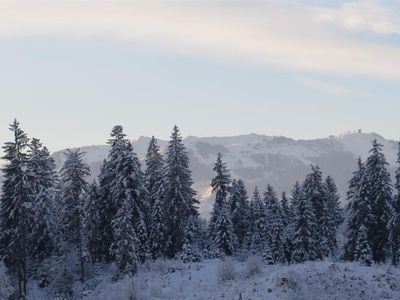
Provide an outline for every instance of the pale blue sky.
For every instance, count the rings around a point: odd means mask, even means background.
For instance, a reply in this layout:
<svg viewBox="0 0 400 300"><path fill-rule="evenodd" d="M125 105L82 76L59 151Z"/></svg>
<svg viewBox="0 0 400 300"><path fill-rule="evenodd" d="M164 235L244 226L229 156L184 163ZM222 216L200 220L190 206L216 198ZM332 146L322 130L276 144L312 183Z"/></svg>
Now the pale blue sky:
<svg viewBox="0 0 400 300"><path fill-rule="evenodd" d="M328 7L325 1L287 1L277 6L273 1L151 1L151 6L143 1L94 1L0 0L0 144L11 137L6 128L15 116L30 135L41 138L52 150L81 145L102 144L107 140L110 129L114 124L122 124L131 138L153 134L161 138L167 138L175 122L185 135L211 136L233 135L252 132L298 138L324 137L358 128L379 133L394 140L400 138L400 42L399 1L338 1Z"/></svg>

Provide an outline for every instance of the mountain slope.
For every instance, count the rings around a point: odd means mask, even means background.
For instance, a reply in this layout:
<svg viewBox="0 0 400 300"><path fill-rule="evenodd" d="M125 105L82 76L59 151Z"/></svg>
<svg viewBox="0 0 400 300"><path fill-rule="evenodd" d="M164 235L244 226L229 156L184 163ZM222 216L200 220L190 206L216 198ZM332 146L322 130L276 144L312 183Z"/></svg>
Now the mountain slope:
<svg viewBox="0 0 400 300"><path fill-rule="evenodd" d="M375 138L384 145L384 152L391 166L390 171L394 173L397 148L397 143L386 139L376 134L369 134L358 132L339 136L313 140L295 140L289 138L252 134L228 137L196 137L190 136L184 139L191 161L191 167L195 184L195 188L198 192L201 199L201 212L208 213L210 206L210 192L209 185L212 175L212 168L218 152L223 153L224 158L232 172L232 176L236 178L240 177L245 181L250 195L255 185L263 189L268 184L272 184L279 194L283 191L289 192L296 180L302 181L310 169L310 164L318 164L321 168L325 175L331 175L336 182L344 203L347 183L356 167L356 157L361 156L363 160L368 156L368 152L371 147L371 141ZM86 153L86 161L91 168L93 178L97 177L102 161L107 155L110 146L101 145L99 146L89 146L80 148ZM144 159L150 138L141 136L137 141L133 141L134 148L140 159ZM60 151L53 154L58 166L61 166L64 161L64 155ZM168 141L159 141L161 147L164 152Z"/></svg>

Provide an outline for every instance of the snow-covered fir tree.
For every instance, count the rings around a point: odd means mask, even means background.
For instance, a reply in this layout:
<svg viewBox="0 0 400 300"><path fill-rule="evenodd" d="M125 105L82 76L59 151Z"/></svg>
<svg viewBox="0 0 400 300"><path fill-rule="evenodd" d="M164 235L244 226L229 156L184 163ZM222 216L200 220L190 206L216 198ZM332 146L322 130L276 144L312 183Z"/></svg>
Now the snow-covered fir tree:
<svg viewBox="0 0 400 300"><path fill-rule="evenodd" d="M216 174L211 182L212 192L215 193L215 199L209 225L210 240L219 253L223 255L232 255L237 246L237 239L232 222L232 217L230 207L227 200L228 193L230 189L230 176L225 164L222 160L222 154L219 153L213 169Z"/></svg>
<svg viewBox="0 0 400 300"><path fill-rule="evenodd" d="M160 147L157 143L157 141L153 135L150 141L145 159L146 169L145 173L146 187L148 191L149 195L150 205L152 206L157 199L161 201L164 194L165 186L164 180L165 176L165 168L163 158L160 149Z"/></svg>
<svg viewBox="0 0 400 300"><path fill-rule="evenodd" d="M36 266L34 268L45 259L51 256L57 247L56 226L56 212L55 208L56 184L57 176L55 171L56 167L54 160L50 155L49 150L41 144L39 139L33 138L29 144L27 170L30 188L30 194L32 206L32 225L30 229L30 256Z"/></svg>
<svg viewBox="0 0 400 300"><path fill-rule="evenodd" d="M98 179L99 185L99 196L97 205L99 210L99 218L98 222L101 229L101 242L98 251L98 257L105 261L111 261L112 257L110 251L110 247L113 240L113 236L112 221L119 208L114 201L112 191L112 184L113 184L117 174L117 167L118 159L123 156L129 142L121 125L117 125L112 128L108 142L110 146L110 150L108 154L107 159L103 161Z"/></svg>
<svg viewBox="0 0 400 300"><path fill-rule="evenodd" d="M148 191L151 210L149 225L149 250L153 259L164 256L165 252L165 230L164 226L165 222L164 211L165 208L164 204L165 184L165 168L163 159L158 145L156 140L153 136L149 144L145 160L146 166L145 177L146 183L146 187Z"/></svg>
<svg viewBox="0 0 400 300"><path fill-rule="evenodd" d="M293 246L292 261L297 263L306 261L310 260L314 260L318 258L317 247L317 243L318 241L315 236L317 229L316 219L312 203L306 194L302 194L297 200L294 209L294 215L292 227L292 240Z"/></svg>
<svg viewBox="0 0 400 300"><path fill-rule="evenodd" d="M170 257L174 257L182 249L184 237L184 227L189 217L198 215L197 206L199 202L195 197L196 193L192 187L193 181L191 176L191 172L189 168L189 159L178 127L174 126L166 155L166 172L165 183L166 185L164 203L165 210L166 246L166 254Z"/></svg>
<svg viewBox="0 0 400 300"><path fill-rule="evenodd" d="M324 258L332 256L335 253L337 241L336 238L336 224L337 220L333 209L330 207L328 202L324 202L322 209L321 221L320 228L320 240L319 249L321 257Z"/></svg>
<svg viewBox="0 0 400 300"><path fill-rule="evenodd" d="M398 151L397 163L398 167L396 171L395 178L395 187L396 193L395 193L391 209L391 212L388 223L389 237L388 237L391 249L392 259L392 264L397 266L400 258L400 142L398 145L399 148Z"/></svg>
<svg viewBox="0 0 400 300"><path fill-rule="evenodd" d="M291 208L289 202L289 200L286 195L286 192L283 192L282 195L280 202L281 207L282 211L282 218L285 228L291 221L293 216Z"/></svg>
<svg viewBox="0 0 400 300"><path fill-rule="evenodd" d="M217 250L218 255L226 256L225 255L229 256L233 255L238 246L237 238L234 232L234 228L232 222L232 218L228 204L224 201L217 209L215 222L213 226L213 230L212 241L214 246Z"/></svg>
<svg viewBox="0 0 400 300"><path fill-rule="evenodd" d="M234 228L235 235L237 236L238 242L238 246L241 248L243 245L250 226L250 210L247 192L245 185L242 179L237 180L233 180L230 191L230 196L228 200L232 217L232 221Z"/></svg>
<svg viewBox="0 0 400 300"><path fill-rule="evenodd" d="M359 229L356 246L355 253L355 260L362 262L362 263L367 265L371 265L372 259L372 254L371 249L368 242L368 236L367 238L368 231L366 227L367 226L362 225Z"/></svg>
<svg viewBox="0 0 400 300"><path fill-rule="evenodd" d="M315 217L317 227L315 234L317 245L320 245L323 237L322 234L322 227L321 229L322 222L323 210L325 203L327 200L325 196L325 188L322 176L322 173L319 166L311 166L312 171L306 177L304 182L302 186L302 197L304 197L311 203ZM320 259L322 257L317 246L317 254Z"/></svg>
<svg viewBox="0 0 400 300"><path fill-rule="evenodd" d="M387 170L388 164L382 150L382 146L376 139L372 143L372 149L370 150L370 154L365 163L365 171L367 183L367 194L371 207L371 212L372 218L370 226L368 228L368 239L371 247L373 262L385 262L386 258L386 248L388 241L388 231L387 227L390 211L390 205L392 198L392 189L390 173Z"/></svg>
<svg viewBox="0 0 400 300"><path fill-rule="evenodd" d="M301 186L299 182L297 180L291 191L290 204L290 208L293 214L294 208L295 206L296 208L297 203L301 196Z"/></svg>
<svg viewBox="0 0 400 300"><path fill-rule="evenodd" d="M349 189L347 194L347 198L349 202L348 209L349 212L347 221L346 236L347 240L344 246L344 252L343 257L347 260L353 261L355 258L358 237L361 226L368 228L372 218L371 213L371 208L369 200L367 196L367 183L365 172L365 167L360 157L357 162L358 169L354 172L349 184Z"/></svg>
<svg viewBox="0 0 400 300"><path fill-rule="evenodd" d="M132 210L134 210L133 205L134 204L131 198L127 197L121 200L122 201L117 212L112 221L113 234L114 238L110 248L111 253L115 258L115 260L121 274L134 274L137 270L139 261L138 252L138 247L139 241L136 235L136 231L133 225L134 223Z"/></svg>
<svg viewBox="0 0 400 300"><path fill-rule="evenodd" d="M250 204L250 229L248 235L248 241L250 253L254 254L261 253L265 248L267 240L267 227L266 220L265 207L260 195L259 191L257 187L255 187L252 198Z"/></svg>
<svg viewBox="0 0 400 300"><path fill-rule="evenodd" d="M285 251L284 228L284 224L281 207L272 186L268 185L264 197L265 206L268 225L268 233L266 249L268 253L271 256L273 263L285 262L286 258Z"/></svg>
<svg viewBox="0 0 400 300"><path fill-rule="evenodd" d="M201 258L199 246L198 236L199 234L197 217L191 216L188 220L184 232L184 243L182 249L181 258L185 263L192 262L198 262Z"/></svg>
<svg viewBox="0 0 400 300"><path fill-rule="evenodd" d="M99 225L99 210L97 206L99 197L99 189L95 180L93 183L88 186L86 194L84 196L84 200L83 239L84 249L88 252L87 256L91 262L97 262L101 260L100 253L102 235L101 237L102 229Z"/></svg>
<svg viewBox="0 0 400 300"><path fill-rule="evenodd" d="M30 194L30 188L27 171L28 155L26 151L28 144L28 138L25 132L21 129L16 119L9 128L13 134L13 141L5 143L3 147L4 154L3 159L6 163L2 170L4 177L2 188L0 212L0 252L7 265L16 276L18 280L18 291L21 298L25 297L27 289L28 274L27 273L28 250L30 229L31 211L32 204Z"/></svg>
<svg viewBox="0 0 400 300"><path fill-rule="evenodd" d="M149 231L149 250L153 259L156 259L165 256L165 241L166 243L165 234L165 229L164 225L165 220L163 208L164 208L163 204L160 198L156 198L152 206L151 217L151 223Z"/></svg>
<svg viewBox="0 0 400 300"><path fill-rule="evenodd" d="M87 258L87 254L83 240L84 214L84 196L87 190L88 185L86 179L90 174L89 168L83 161L83 157L85 153L81 152L80 149L74 150L67 149L65 153L66 159L63 166L60 171L60 184L59 199L61 207L62 222L61 222L63 238L77 249L80 262L80 271L81 281L84 281L84 264Z"/></svg>
<svg viewBox="0 0 400 300"><path fill-rule="evenodd" d="M133 217L129 219L132 223L131 225L135 231L134 235L139 243L133 246L135 248L137 257L143 262L148 254L148 246L147 241L148 235L146 225L148 211L147 192L145 185L144 175L141 169L139 160L134 152L131 144L128 141L124 149L116 159L115 177L111 183L111 193L114 206L119 210L123 206L130 208L129 212ZM119 228L118 222L122 220L118 213L112 218L113 228L113 245L122 245L123 241L117 241L117 237L124 239L126 238L115 231Z"/></svg>
<svg viewBox="0 0 400 300"><path fill-rule="evenodd" d="M335 220L335 225L338 226L343 222L343 216L341 215L340 204L340 196L339 196L337 187L335 182L331 176L327 176L325 180L325 182L324 189L325 187L324 195L325 195L329 210L331 210L334 218Z"/></svg>

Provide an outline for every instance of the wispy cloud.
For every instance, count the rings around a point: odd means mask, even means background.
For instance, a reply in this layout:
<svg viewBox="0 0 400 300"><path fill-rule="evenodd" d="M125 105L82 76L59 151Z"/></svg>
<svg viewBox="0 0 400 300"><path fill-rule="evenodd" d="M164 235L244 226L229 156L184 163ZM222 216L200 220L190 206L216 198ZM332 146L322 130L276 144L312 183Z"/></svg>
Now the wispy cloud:
<svg viewBox="0 0 400 300"><path fill-rule="evenodd" d="M139 42L180 52L212 55L225 59L281 68L333 73L346 76L370 76L400 80L400 48L371 42L367 43L348 36L344 37L334 29L321 25L321 19L328 20L337 18L328 11L292 4L278 4L274 1L229 1L145 0L141 1L115 0L111 1L99 0L0 0L0 35L7 36L49 35L88 36L103 36ZM387 30L395 30L388 25Z"/></svg>
<svg viewBox="0 0 400 300"><path fill-rule="evenodd" d="M400 2L395 0L385 2L390 4L385 4L381 1L362 0L364 1L354 1L344 4L337 8L317 8L318 13L316 17L317 20L335 24L348 29L364 31L371 31L375 33L392 34L400 34Z"/></svg>
<svg viewBox="0 0 400 300"><path fill-rule="evenodd" d="M330 82L312 78L308 77L302 77L295 79L299 82L304 85L308 87L325 93L342 96L358 96L358 93L351 89L346 86L335 83Z"/></svg>

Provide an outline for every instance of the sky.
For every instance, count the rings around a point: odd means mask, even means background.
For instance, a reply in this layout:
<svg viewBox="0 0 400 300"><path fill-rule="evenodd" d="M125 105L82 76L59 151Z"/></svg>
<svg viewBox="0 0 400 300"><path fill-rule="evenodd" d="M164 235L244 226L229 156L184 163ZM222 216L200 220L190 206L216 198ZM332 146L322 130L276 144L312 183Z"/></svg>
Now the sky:
<svg viewBox="0 0 400 300"><path fill-rule="evenodd" d="M298 139L320 138L356 129L378 133L389 139L400 139L400 0L366 0L362 1L260 0L42 0L0 0L0 144L12 138L7 126L16 117L29 136L39 138L53 151L76 146L104 144L113 125L121 124L130 138L146 135L167 139L174 124L179 126L184 136L224 136L251 133L286 136Z"/></svg>

